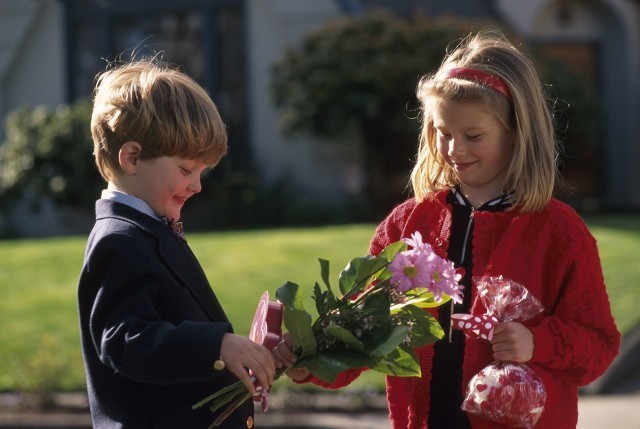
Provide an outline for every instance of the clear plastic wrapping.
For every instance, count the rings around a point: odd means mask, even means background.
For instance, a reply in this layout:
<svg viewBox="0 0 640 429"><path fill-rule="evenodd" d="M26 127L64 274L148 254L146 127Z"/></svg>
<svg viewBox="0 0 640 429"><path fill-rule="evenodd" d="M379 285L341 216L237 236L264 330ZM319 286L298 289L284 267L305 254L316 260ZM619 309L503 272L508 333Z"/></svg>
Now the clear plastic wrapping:
<svg viewBox="0 0 640 429"><path fill-rule="evenodd" d="M498 423L530 429L534 427L543 412L547 394L543 383L539 376L525 364L509 362L494 362L483 369L470 380L462 407L465 411L488 418ZM515 321L522 322L531 318L543 310L542 305L522 284L500 277L475 278L479 299L486 309L486 313L481 317L484 323L488 319L500 322ZM464 330L469 338L485 338L477 335L470 324L458 325L453 327ZM467 320L468 316L457 314L454 320ZM484 326L485 330L490 329L492 334L492 327ZM470 328L465 330L465 326Z"/></svg>

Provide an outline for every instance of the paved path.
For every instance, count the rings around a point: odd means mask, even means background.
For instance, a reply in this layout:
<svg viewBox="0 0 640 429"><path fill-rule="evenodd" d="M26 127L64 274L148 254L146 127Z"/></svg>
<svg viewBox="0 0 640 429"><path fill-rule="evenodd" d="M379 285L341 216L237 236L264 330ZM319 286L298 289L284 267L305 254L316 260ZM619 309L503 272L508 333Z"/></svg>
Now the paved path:
<svg viewBox="0 0 640 429"><path fill-rule="evenodd" d="M256 412L256 427L263 429L271 428L330 429L346 428L353 429L391 429L386 412L354 413L325 413L321 414L273 413L266 413ZM640 394L634 395L610 396L581 396L579 400L579 419L577 429L640 429Z"/></svg>
<svg viewBox="0 0 640 429"><path fill-rule="evenodd" d="M331 411L319 413L295 413L289 412L280 414L274 406L268 413L256 412L256 427L262 429L389 429L390 425L385 411L377 409L366 412L343 412ZM640 429L640 393L616 396L603 395L597 396L581 396L579 402L579 420L577 429ZM45 414L24 414L17 412L9 412L5 409L0 414L0 429L89 429L91 426L89 417L86 412L55 413Z"/></svg>
<svg viewBox="0 0 640 429"><path fill-rule="evenodd" d="M579 414L578 429L640 429L640 394L629 394L631 395L611 396L607 395L589 396L582 396L579 400Z"/></svg>
<svg viewBox="0 0 640 429"><path fill-rule="evenodd" d="M319 429L338 428L369 429L390 429L387 413L383 408L385 405L384 398L375 397L375 409L365 413L355 412L338 412L332 411L321 413L278 413L276 408L266 413L256 412L256 422L259 428L307 428ZM583 395L579 397L579 419L577 429L640 429L640 392L634 394L620 395Z"/></svg>

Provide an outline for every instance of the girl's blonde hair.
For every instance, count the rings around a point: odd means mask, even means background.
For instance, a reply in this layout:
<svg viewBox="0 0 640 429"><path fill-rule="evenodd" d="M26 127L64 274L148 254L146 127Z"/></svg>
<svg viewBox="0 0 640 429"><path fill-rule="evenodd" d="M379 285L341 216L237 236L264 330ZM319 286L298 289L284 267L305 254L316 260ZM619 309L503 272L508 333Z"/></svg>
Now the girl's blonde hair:
<svg viewBox="0 0 640 429"><path fill-rule="evenodd" d="M456 174L438 152L432 112L434 103L441 100L456 101L479 101L485 104L500 122L515 136L514 151L502 189L510 194L513 205L524 212L540 211L550 200L553 193L557 172L557 149L552 118L538 73L532 61L522 53L499 32L483 32L466 37L455 50L446 56L438 71L421 79L417 87L417 96L421 104L422 116L422 127L417 160L411 175L411 180L416 200L421 201L436 192L459 184ZM488 73L501 79L508 87L512 100L489 86L479 81L447 77L449 72L456 68L469 68Z"/></svg>
<svg viewBox="0 0 640 429"><path fill-rule="evenodd" d="M153 59L147 59L128 63L111 69L98 76L95 91L91 127L96 163L103 178L109 182L121 171L118 160L119 152L125 142L134 141L141 145L141 158L146 160L164 156L174 156L201 161L210 166L215 166L227 152L227 135L226 128L214 103L202 87L185 74Z"/></svg>

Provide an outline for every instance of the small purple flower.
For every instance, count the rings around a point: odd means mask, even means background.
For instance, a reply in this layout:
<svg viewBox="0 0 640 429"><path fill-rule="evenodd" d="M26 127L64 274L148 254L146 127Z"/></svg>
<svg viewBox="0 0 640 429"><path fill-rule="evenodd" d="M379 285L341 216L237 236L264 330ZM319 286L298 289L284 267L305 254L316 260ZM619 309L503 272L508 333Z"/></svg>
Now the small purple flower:
<svg viewBox="0 0 640 429"><path fill-rule="evenodd" d="M421 234L418 230L411 235L411 238L403 238L402 241L409 246L411 246L414 250L421 251L431 252L432 248L430 244L426 243L423 243Z"/></svg>
<svg viewBox="0 0 640 429"><path fill-rule="evenodd" d="M388 266L391 273L391 282L396 285L396 289L400 292L405 292L411 289L424 287L431 282L431 271L430 264L427 258L424 258L420 251L414 250L399 252Z"/></svg>
<svg viewBox="0 0 640 429"><path fill-rule="evenodd" d="M436 261L434 261L434 270L432 276L432 284L428 288L433 294L436 302L440 302L442 293L450 296L453 301L457 303L462 303L463 299L463 287L458 282L462 276L455 271L454 265L451 261L441 258L436 255Z"/></svg>
<svg viewBox="0 0 640 429"><path fill-rule="evenodd" d="M454 302L461 303L463 298L462 291L463 287L457 283L462 276L456 273L452 262L437 255L429 244L423 242L421 234L417 231L408 238L403 238L403 242L413 248L397 254L389 265L389 269L391 273L391 281L399 292L404 292L417 288L425 288L432 292L436 302L441 302L443 293L451 297Z"/></svg>

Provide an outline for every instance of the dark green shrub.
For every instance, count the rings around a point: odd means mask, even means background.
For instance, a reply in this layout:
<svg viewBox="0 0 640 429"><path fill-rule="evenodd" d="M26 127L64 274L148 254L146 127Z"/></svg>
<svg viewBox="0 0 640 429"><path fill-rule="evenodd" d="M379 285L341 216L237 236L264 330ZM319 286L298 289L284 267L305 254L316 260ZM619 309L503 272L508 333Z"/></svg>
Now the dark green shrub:
<svg viewBox="0 0 640 429"><path fill-rule="evenodd" d="M104 184L93 161L90 128L91 107L88 101L79 101L69 106L62 105L54 109L42 106L33 108L22 107L9 114L6 122L6 138L4 144L0 145L0 204L6 204L27 194L31 196L33 201L37 201L43 197L50 197L53 201L70 206L92 207L95 200Z"/></svg>
<svg viewBox="0 0 640 429"><path fill-rule="evenodd" d="M288 135L303 134L329 138L354 130L358 132L365 146L365 164L369 178L369 197L378 210L384 212L407 195L408 178L417 149L419 126L415 89L419 78L438 69L448 48L454 48L457 41L471 32L472 26L467 21L431 20L421 16L406 19L375 11L360 18L345 18L330 23L308 34L299 46L289 48L273 67L272 90L274 103L280 110L281 129ZM552 85L550 96L557 100L554 106L559 134L564 146L563 171L568 175L575 174L576 168L585 164L585 157L593 156L597 135L597 99L593 90L565 67L539 59L546 81ZM474 29L482 28L484 23L475 21Z"/></svg>
<svg viewBox="0 0 640 429"><path fill-rule="evenodd" d="M273 67L272 92L275 105L279 108L282 131L290 135L301 133L328 138L356 129L365 145L366 158L363 162L369 175L369 194L378 209L385 211L402 197L406 187L411 164L416 152L419 123L416 119L418 106L415 94L416 85L422 75L435 71L442 61L447 46L467 33L465 24L448 21L434 21L421 16L404 19L382 12L372 12L361 18L345 18L330 23L308 34L299 47L290 47Z"/></svg>

